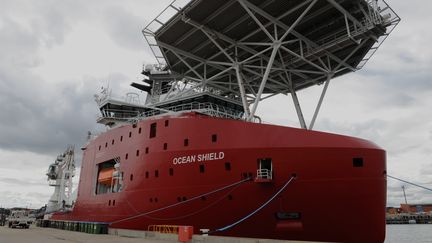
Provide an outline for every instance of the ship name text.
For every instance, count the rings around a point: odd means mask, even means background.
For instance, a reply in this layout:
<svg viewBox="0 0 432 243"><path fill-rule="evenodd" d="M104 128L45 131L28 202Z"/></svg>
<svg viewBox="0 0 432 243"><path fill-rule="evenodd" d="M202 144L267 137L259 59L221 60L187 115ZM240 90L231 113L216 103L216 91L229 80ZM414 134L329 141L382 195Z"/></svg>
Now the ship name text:
<svg viewBox="0 0 432 243"><path fill-rule="evenodd" d="M191 163L198 162L211 161L216 160L220 160L224 158L224 152L212 152L214 153L209 153L192 155L177 157L173 158L173 164L175 165Z"/></svg>

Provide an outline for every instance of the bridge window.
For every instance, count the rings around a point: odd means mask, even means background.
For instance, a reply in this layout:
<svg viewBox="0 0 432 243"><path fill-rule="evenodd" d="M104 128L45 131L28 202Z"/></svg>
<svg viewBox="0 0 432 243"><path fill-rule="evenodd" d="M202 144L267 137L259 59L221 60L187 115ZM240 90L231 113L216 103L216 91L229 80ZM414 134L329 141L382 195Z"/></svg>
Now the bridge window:
<svg viewBox="0 0 432 243"><path fill-rule="evenodd" d="M132 134L132 132L129 132L129 138L131 138Z"/></svg>
<svg viewBox="0 0 432 243"><path fill-rule="evenodd" d="M142 130L141 126L138 131L139 134L141 134Z"/></svg>
<svg viewBox="0 0 432 243"><path fill-rule="evenodd" d="M152 138L156 137L157 125L157 123L152 123L150 126L150 133L149 137Z"/></svg>
<svg viewBox="0 0 432 243"><path fill-rule="evenodd" d="M189 139L184 139L184 145L185 147L189 145Z"/></svg>
<svg viewBox="0 0 432 243"><path fill-rule="evenodd" d="M123 136L121 136L120 139L121 143L123 140Z"/></svg>
<svg viewBox="0 0 432 243"><path fill-rule="evenodd" d="M126 153L125 158L126 161L128 158L128 153Z"/></svg>
<svg viewBox="0 0 432 243"><path fill-rule="evenodd" d="M149 147L146 147L145 152L147 155L149 152Z"/></svg>
<svg viewBox="0 0 432 243"><path fill-rule="evenodd" d="M139 156L139 152L141 151L137 150L136 153L137 158Z"/></svg>
<svg viewBox="0 0 432 243"><path fill-rule="evenodd" d="M112 143L112 145L114 145L114 141L115 142L113 138Z"/></svg>
<svg viewBox="0 0 432 243"><path fill-rule="evenodd" d="M213 134L212 137L212 142L217 142L217 134Z"/></svg>
<svg viewBox="0 0 432 243"><path fill-rule="evenodd" d="M164 143L163 149L166 150L167 150L168 144L166 143Z"/></svg>
<svg viewBox="0 0 432 243"><path fill-rule="evenodd" d="M169 125L169 120L165 120L165 127L168 127Z"/></svg>
<svg viewBox="0 0 432 243"><path fill-rule="evenodd" d="M149 173L148 170L145 174L145 178L149 178Z"/></svg>

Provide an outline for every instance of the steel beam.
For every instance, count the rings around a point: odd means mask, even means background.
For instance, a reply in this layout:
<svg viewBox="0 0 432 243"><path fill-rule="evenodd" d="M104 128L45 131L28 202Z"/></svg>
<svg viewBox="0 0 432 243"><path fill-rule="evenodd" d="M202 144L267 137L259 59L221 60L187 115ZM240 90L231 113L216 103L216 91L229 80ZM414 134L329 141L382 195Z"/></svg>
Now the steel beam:
<svg viewBox="0 0 432 243"><path fill-rule="evenodd" d="M245 114L245 117L248 118L250 114L249 106L246 97L245 90L242 76L240 70L240 66L236 64L235 69L236 73L239 87L240 91L241 98Z"/></svg>
<svg viewBox="0 0 432 243"><path fill-rule="evenodd" d="M265 87L265 85L269 77L270 72L272 67L277 53L281 45L281 43L279 42L275 42L272 53L262 80L261 83L261 84L256 97L250 114L249 115L248 120L250 121L254 116L260 99Z"/></svg>
<svg viewBox="0 0 432 243"><path fill-rule="evenodd" d="M269 14L262 9L246 0L242 0L248 7L279 26L284 29L288 31L289 27L284 23L278 19ZM301 40L313 47L319 49L323 51L336 62L340 63L343 61L337 57L321 47L317 44L301 34L294 30L292 30L292 34ZM345 63L343 63L343 65L349 68L353 71L357 70L353 67Z"/></svg>

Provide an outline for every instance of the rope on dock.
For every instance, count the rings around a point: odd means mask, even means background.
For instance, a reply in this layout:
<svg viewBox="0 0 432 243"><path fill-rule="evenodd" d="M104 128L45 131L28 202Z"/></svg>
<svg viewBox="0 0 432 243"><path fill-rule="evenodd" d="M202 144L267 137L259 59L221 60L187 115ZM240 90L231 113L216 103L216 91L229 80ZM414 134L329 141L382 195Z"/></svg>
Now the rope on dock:
<svg viewBox="0 0 432 243"><path fill-rule="evenodd" d="M283 192L288 185L296 178L294 176L290 178L273 196L263 204L255 210L249 214L235 222L231 224L207 233L205 234L210 234L227 230L237 225L251 217L257 213L265 207L276 198L279 194Z"/></svg>
<svg viewBox="0 0 432 243"><path fill-rule="evenodd" d="M173 204L160 208L146 212L140 213L136 215L128 217L118 220L111 222L110 221L110 225L121 222L137 218L154 213L156 212L165 210L179 205L187 203L194 200L201 199L201 197L210 195L227 189L232 187L237 186L248 181L250 181L253 179L250 177L247 178L242 180L234 183L214 190L194 197L181 202L180 202Z"/></svg>
<svg viewBox="0 0 432 243"><path fill-rule="evenodd" d="M387 175L387 177L403 182L417 187L430 191L432 191L432 189L430 188L425 187L421 185L411 182L395 177L391 176L392 175Z"/></svg>

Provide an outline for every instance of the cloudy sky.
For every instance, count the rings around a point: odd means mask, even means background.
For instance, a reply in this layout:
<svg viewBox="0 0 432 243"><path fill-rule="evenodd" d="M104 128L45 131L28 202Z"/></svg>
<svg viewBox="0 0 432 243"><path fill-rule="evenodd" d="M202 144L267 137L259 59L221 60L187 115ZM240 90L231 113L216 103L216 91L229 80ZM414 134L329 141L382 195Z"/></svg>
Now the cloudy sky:
<svg viewBox="0 0 432 243"><path fill-rule="evenodd" d="M91 0L0 0L0 207L22 206L39 207L45 205L52 191L48 188L45 174L47 167L68 144L75 144L78 161L80 157L80 147L85 141L87 131L102 130L94 123L98 113L93 97L107 82L119 97L127 91L130 82L140 80L141 64L155 62L141 34L141 29L171 0ZM388 174L432 187L432 56L430 24L432 20L429 10L432 4L423 0L388 0L403 19L399 26L363 70L332 81L319 117L315 129L360 137L374 141L388 151ZM265 122L299 127L290 97L278 96L261 104L258 112ZM307 121L311 118L321 87L317 87L298 93ZM432 203L432 194L407 185L407 195L409 203ZM401 183L389 180L388 205L395 206L403 201Z"/></svg>

